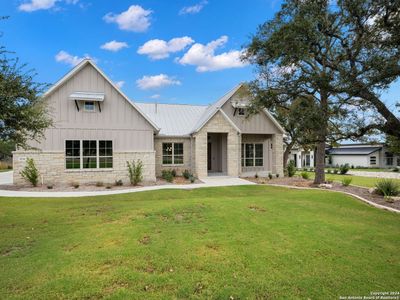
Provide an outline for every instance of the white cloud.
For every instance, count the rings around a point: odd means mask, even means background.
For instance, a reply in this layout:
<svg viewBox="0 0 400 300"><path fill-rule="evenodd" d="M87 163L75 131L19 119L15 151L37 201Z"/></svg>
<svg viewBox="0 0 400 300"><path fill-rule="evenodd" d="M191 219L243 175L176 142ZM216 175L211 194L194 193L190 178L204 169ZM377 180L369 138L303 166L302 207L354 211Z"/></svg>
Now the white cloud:
<svg viewBox="0 0 400 300"><path fill-rule="evenodd" d="M181 83L180 81L176 80L175 79L164 74L158 74L160 75L148 76L144 76L136 81L137 86L141 89L145 90L150 89L155 89L160 88L165 86L176 85L180 85Z"/></svg>
<svg viewBox="0 0 400 300"><path fill-rule="evenodd" d="M60 0L32 0L29 2L27 2L20 4L18 8L20 11L31 12L38 10L44 10L49 9L55 6L56 2Z"/></svg>
<svg viewBox="0 0 400 300"><path fill-rule="evenodd" d="M206 1L201 1L201 2L195 5L186 7L183 7L179 12L180 15L189 14L195 14L199 13L208 2Z"/></svg>
<svg viewBox="0 0 400 300"><path fill-rule="evenodd" d="M143 32L147 30L150 25L150 19L149 17L152 12L151 10L144 10L141 6L137 5L131 5L128 9L120 14L109 13L102 18L108 23L117 23L120 29L123 30L138 32Z"/></svg>
<svg viewBox="0 0 400 300"><path fill-rule="evenodd" d="M128 46L129 45L125 42L119 42L114 40L109 42L108 42L100 46L102 47L99 48L106 50L114 52L116 52L124 48L127 48Z"/></svg>
<svg viewBox="0 0 400 300"><path fill-rule="evenodd" d="M243 51L233 50L216 55L215 54L215 50L220 47L224 46L228 40L228 36L221 36L219 39L212 41L205 45L198 43L192 45L190 49L185 53L183 57L175 59L177 60L175 61L183 65L192 65L196 66L196 71L201 72L223 70L223 69L244 67L246 64L242 62L240 58Z"/></svg>
<svg viewBox="0 0 400 300"><path fill-rule="evenodd" d="M27 12L31 12L39 10L45 10L54 8L56 11L57 9L55 6L57 2L61 2L61 0L30 0L26 2L19 5L18 8L21 11ZM78 0L64 0L66 4L70 4L74 5L78 3L80 1Z"/></svg>
<svg viewBox="0 0 400 300"><path fill-rule="evenodd" d="M124 86L125 82L126 81L119 81L115 82L115 84L118 88L122 88Z"/></svg>
<svg viewBox="0 0 400 300"><path fill-rule="evenodd" d="M87 58L94 59L87 55L86 54L82 57L74 56L63 50L62 50L58 52L55 57L56 61L59 62L71 65L72 66L74 66L80 63L83 59Z"/></svg>
<svg viewBox="0 0 400 300"><path fill-rule="evenodd" d="M155 94L149 97L152 99L159 99L161 95L159 94Z"/></svg>
<svg viewBox="0 0 400 300"><path fill-rule="evenodd" d="M137 52L138 54L147 55L152 59L156 60L165 58L169 57L170 53L178 52L182 50L186 47L194 42L194 40L187 36L178 38L174 38L168 41L168 42L163 40L157 39L149 40L139 48Z"/></svg>

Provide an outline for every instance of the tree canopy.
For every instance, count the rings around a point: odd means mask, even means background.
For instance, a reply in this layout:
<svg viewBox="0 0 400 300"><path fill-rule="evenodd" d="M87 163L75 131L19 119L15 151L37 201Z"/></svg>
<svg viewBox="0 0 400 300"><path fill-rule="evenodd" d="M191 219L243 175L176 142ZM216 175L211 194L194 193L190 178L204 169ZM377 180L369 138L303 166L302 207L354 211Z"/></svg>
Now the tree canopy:
<svg viewBox="0 0 400 300"><path fill-rule="evenodd" d="M51 119L48 114L47 106L45 101L41 96L44 90L48 86L45 84L37 83L34 79L36 73L32 70L28 69L26 64L21 64L14 54L6 50L4 46L0 46L0 139L11 143L21 147L27 147L27 140L37 140L42 136L45 129L51 125Z"/></svg>
<svg viewBox="0 0 400 300"><path fill-rule="evenodd" d="M399 6L390 1L380 0L340 0L336 3L326 0L322 1L314 0L309 1L287 0L273 19L260 26L248 46L244 59L257 66L259 76L250 84L256 94L262 94L265 98L264 103L269 107L286 107L298 97L306 97L313 99L315 115L313 130L317 146L315 183L324 182L325 148L326 142L334 142L341 139L356 138L377 129L394 136L400 136L400 120L380 98L380 93L389 87L392 82L400 75L399 70L400 55L399 50Z"/></svg>

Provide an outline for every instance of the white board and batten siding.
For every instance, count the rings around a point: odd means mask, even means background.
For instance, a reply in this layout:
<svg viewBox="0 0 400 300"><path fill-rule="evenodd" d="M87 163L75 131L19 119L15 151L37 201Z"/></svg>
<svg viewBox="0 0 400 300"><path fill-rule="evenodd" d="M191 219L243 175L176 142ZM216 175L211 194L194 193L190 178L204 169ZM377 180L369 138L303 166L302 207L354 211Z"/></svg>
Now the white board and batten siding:
<svg viewBox="0 0 400 300"><path fill-rule="evenodd" d="M235 109L232 105L230 101L228 101L221 107L224 112L241 131L242 134L283 134L269 117L263 112L258 113L253 115L249 117L243 116L238 115L238 110L235 114Z"/></svg>
<svg viewBox="0 0 400 300"><path fill-rule="evenodd" d="M91 64L87 64L78 72L46 98L49 104L51 114L54 123L53 128L50 128L45 131L45 139L39 143L31 142L30 145L36 147L44 151L63 151L65 140L74 139L89 139L98 140L105 139L114 141L113 147L115 151L152 151L154 148L154 129L148 121L108 82ZM75 101L68 98L73 92L96 92L105 94L105 99L100 103L101 109L101 113L97 103L95 103L95 112L87 112L83 110L83 101L76 101L79 105L79 110L78 112Z"/></svg>

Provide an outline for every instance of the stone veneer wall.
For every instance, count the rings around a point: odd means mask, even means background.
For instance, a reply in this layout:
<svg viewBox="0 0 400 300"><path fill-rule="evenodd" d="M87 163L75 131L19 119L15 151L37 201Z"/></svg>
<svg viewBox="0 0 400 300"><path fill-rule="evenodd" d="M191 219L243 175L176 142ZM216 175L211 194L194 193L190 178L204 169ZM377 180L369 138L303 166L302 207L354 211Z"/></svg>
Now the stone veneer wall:
<svg viewBox="0 0 400 300"><path fill-rule="evenodd" d="M278 174L283 177L283 151L284 153L283 146L283 135L281 134L275 134L273 135L272 136L272 143L273 147L272 152L272 171L274 174Z"/></svg>
<svg viewBox="0 0 400 300"><path fill-rule="evenodd" d="M191 156L191 138L166 138L156 137L154 143L156 154L155 160L156 166L155 170L157 176L161 176L162 170L170 170L175 169L179 175L186 169L193 173L192 167ZM184 158L183 165L162 165L162 143L183 143Z"/></svg>
<svg viewBox="0 0 400 300"><path fill-rule="evenodd" d="M113 183L117 180L123 180L124 184L128 184L129 180L126 162L140 159L143 163L144 167L143 174L143 181L148 182L155 182L155 151L141 152L113 152L113 169L96 169L74 170L65 170L65 157L64 152L18 151L13 153L13 168L14 184L19 185L28 184L19 174L24 167L26 162L26 158L33 158L38 169L43 179L43 183L55 183L69 184L72 182L77 182L81 184L90 183L95 183L99 181L105 183Z"/></svg>
<svg viewBox="0 0 400 300"><path fill-rule="evenodd" d="M200 178L208 176L207 165L207 133L227 133L227 172L229 176L239 176L240 162L240 142L241 140L240 135L237 131L225 118L219 111L206 123L200 131L195 134L195 175Z"/></svg>

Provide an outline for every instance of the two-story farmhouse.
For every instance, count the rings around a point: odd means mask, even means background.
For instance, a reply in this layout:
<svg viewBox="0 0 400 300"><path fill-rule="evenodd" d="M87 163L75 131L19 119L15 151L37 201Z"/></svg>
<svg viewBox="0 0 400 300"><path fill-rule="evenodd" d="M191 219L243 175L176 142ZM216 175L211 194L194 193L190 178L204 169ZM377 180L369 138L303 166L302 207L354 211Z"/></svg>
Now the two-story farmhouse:
<svg viewBox="0 0 400 300"><path fill-rule="evenodd" d="M214 175L240 176L271 173L283 175L282 138L284 131L267 110L247 118L245 109L248 104L242 85L238 85L210 106L138 103L132 101L90 60L85 59L45 93L53 121L53 127L46 130L44 138L39 142L31 142L32 149L20 149L14 152L13 158L14 168L14 183L19 184L25 183L19 173L25 165L27 158L33 158L40 172L44 182L68 183L74 181L85 183L101 181L110 183L120 179L128 183L127 161L140 159L144 166L144 180L153 182L163 169L175 169L179 173L186 169L199 178Z"/></svg>

